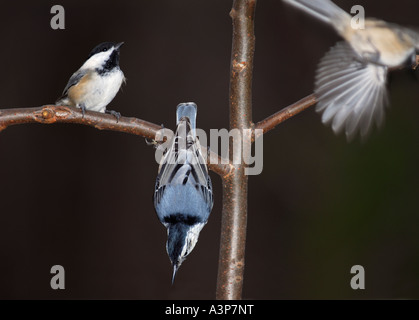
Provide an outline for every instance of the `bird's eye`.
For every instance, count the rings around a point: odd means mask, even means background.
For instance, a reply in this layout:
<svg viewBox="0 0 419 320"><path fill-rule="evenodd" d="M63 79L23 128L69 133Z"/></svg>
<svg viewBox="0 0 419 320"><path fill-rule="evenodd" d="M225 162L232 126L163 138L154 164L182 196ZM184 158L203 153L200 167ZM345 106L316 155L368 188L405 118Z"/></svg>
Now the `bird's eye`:
<svg viewBox="0 0 419 320"><path fill-rule="evenodd" d="M102 48L104 49L101 51L105 52L109 49L105 48Z"/></svg>

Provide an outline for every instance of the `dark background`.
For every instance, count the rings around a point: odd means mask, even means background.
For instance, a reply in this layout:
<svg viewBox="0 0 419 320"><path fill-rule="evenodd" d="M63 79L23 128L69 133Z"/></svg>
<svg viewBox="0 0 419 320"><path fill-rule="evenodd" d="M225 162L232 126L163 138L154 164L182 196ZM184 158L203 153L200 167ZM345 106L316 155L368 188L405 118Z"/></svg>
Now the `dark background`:
<svg viewBox="0 0 419 320"><path fill-rule="evenodd" d="M358 140L348 144L343 136L336 137L330 128L323 126L313 108L286 122L264 137L264 172L249 178L248 232L243 297L249 299L388 299L419 298L419 209L419 142L418 73L394 72L389 81L391 103L383 129L374 132L365 144ZM151 201L157 169L153 150L140 137L69 124L47 125L32 124L11 127L0 133L0 299L211 299L215 297L221 217L221 180L212 173L215 197L214 209L194 251L182 265L174 285L170 284L172 269L165 250L166 230L158 220ZM176 104L191 100L198 104L198 126L205 130L228 127L228 95L231 41L230 0L144 1L37 1L3 2L0 14L0 57L2 64L0 83L0 108L39 106L56 101L73 72L79 68L93 47L103 41L126 41L121 53L121 67L127 78L127 83L108 108L174 129ZM339 38L332 29L276 0L260 0L256 12L256 47L254 71L253 119L258 121L311 93L316 63ZM419 26L417 0L381 1L335 1L347 11L354 4L365 5L367 15L410 26ZM351 266L360 264L366 269L366 289L355 291L350 288ZM64 266L66 273L66 290L50 289L50 268L57 264ZM66 11L66 30L52 30L50 8L55 4L62 4Z"/></svg>

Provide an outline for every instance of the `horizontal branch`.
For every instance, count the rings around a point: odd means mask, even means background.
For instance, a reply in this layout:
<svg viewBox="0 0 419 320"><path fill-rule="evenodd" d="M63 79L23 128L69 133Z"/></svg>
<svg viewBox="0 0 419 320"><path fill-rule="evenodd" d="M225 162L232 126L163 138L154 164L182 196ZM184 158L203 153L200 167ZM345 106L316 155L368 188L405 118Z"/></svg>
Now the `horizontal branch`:
<svg viewBox="0 0 419 320"><path fill-rule="evenodd" d="M10 126L21 124L36 123L46 124L61 123L72 123L90 126L100 130L108 130L132 134L144 137L150 139L155 139L157 132L163 127L140 119L129 117L120 117L119 121L112 115L101 113L87 111L83 117L81 110L77 108L65 106L46 105L40 107L26 108L0 109L0 132ZM211 151L208 158L208 168L223 177L229 174L231 168L231 164L222 164L220 157Z"/></svg>
<svg viewBox="0 0 419 320"><path fill-rule="evenodd" d="M83 118L81 109L65 106L46 105L41 107L27 108L0 109L0 131L10 126L14 125L32 123L50 124L57 123L72 123L90 126L100 130L109 130L123 132L141 136L151 139L155 138L157 131L161 129L161 126L142 120L134 118L121 117L118 122L113 115L106 114L95 112L86 112Z"/></svg>

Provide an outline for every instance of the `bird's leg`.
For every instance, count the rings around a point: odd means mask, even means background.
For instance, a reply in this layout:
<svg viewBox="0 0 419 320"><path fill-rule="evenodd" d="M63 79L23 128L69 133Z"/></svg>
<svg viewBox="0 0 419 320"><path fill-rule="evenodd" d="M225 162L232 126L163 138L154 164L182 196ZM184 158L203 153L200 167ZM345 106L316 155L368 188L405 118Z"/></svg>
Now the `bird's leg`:
<svg viewBox="0 0 419 320"><path fill-rule="evenodd" d="M156 139L151 139L145 138L145 141L148 146L152 146L156 148L160 148L158 147L160 146L162 142L160 141L154 140ZM163 132L163 138L164 136L164 129L165 129L163 124L161 124L161 125Z"/></svg>
<svg viewBox="0 0 419 320"><path fill-rule="evenodd" d="M79 103L79 107L81 110L82 114L82 118L84 118L86 112L86 108L84 103L80 104Z"/></svg>
<svg viewBox="0 0 419 320"><path fill-rule="evenodd" d="M105 109L105 113L113 115L115 118L116 116L117 122L118 123L121 116L121 113L113 110L109 110Z"/></svg>
<svg viewBox="0 0 419 320"><path fill-rule="evenodd" d="M148 146L152 146L156 147L157 143L157 141L153 139L145 138L145 141Z"/></svg>

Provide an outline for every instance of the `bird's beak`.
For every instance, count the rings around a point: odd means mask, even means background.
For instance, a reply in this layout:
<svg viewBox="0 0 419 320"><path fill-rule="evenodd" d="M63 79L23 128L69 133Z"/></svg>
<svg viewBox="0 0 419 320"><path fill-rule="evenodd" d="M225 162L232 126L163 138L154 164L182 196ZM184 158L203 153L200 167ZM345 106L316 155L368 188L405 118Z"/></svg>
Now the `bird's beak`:
<svg viewBox="0 0 419 320"><path fill-rule="evenodd" d="M174 284L174 280L178 269L178 265L176 264L174 264L173 267L172 283L172 285Z"/></svg>
<svg viewBox="0 0 419 320"><path fill-rule="evenodd" d="M116 51L117 50L125 43L123 42L119 42L121 43L117 43L115 46Z"/></svg>

